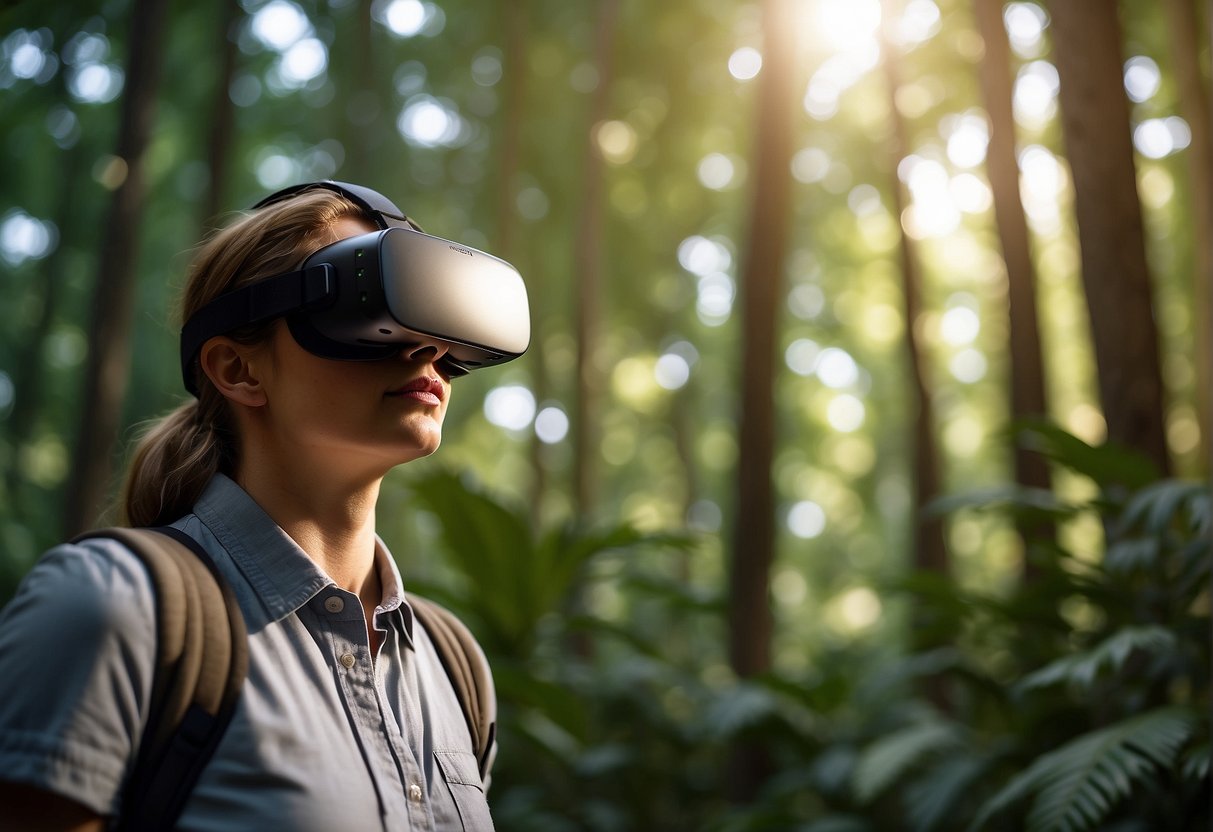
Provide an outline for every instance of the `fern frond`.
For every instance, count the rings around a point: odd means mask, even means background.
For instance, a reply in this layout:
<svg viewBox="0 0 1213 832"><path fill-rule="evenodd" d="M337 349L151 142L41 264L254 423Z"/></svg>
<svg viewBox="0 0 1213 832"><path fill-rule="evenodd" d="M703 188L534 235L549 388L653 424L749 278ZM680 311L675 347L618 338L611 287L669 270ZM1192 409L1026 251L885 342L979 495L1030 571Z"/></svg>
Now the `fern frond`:
<svg viewBox="0 0 1213 832"><path fill-rule="evenodd" d="M1161 549L1161 543L1157 537L1148 537L1144 538L1131 538L1118 540L1109 546L1104 558L1104 566L1110 572L1116 574L1125 574L1150 567L1157 562Z"/></svg>
<svg viewBox="0 0 1213 832"><path fill-rule="evenodd" d="M1089 650L1056 660L1023 678L1017 686L1020 691L1043 687L1063 682L1077 685L1088 689L1105 666L1114 672L1119 670L1132 652L1137 649L1157 653L1173 649L1178 641L1174 633L1155 624L1147 626L1123 628Z"/></svg>
<svg viewBox="0 0 1213 832"><path fill-rule="evenodd" d="M1208 742L1189 750L1182 763L1182 773L1185 779L1194 782L1200 782L1205 780L1209 777L1210 769L1210 746Z"/></svg>
<svg viewBox="0 0 1213 832"><path fill-rule="evenodd" d="M1136 716L1081 736L1052 752L1043 755L992 798L984 804L970 828L970 832L981 829L992 817L1035 792L1036 796L1028 815L1027 829L1031 832L1086 832L1096 828L1114 807L1159 768L1171 768L1183 744L1191 734L1196 719L1191 712L1181 708L1163 708Z"/></svg>
<svg viewBox="0 0 1213 832"><path fill-rule="evenodd" d="M946 818L955 817L957 812L956 807L974 783L988 768L992 758L989 754L952 753L941 760L919 779L907 786L904 792L906 813L910 827L917 832L930 832L940 826Z"/></svg>
<svg viewBox="0 0 1213 832"><path fill-rule="evenodd" d="M910 769L920 764L928 756L941 751L957 749L963 745L962 728L957 724L936 719L911 725L876 741L862 752L856 764L851 784L860 803L867 803L899 779Z"/></svg>

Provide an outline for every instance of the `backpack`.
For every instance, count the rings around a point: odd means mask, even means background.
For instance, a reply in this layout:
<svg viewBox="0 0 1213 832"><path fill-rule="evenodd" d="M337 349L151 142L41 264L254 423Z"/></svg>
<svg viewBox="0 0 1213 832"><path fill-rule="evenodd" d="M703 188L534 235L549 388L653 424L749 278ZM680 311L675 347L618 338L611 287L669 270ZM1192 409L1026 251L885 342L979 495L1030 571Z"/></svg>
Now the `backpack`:
<svg viewBox="0 0 1213 832"><path fill-rule="evenodd" d="M114 527L87 532L75 539L109 538L121 542L141 559L150 574L156 597L157 650L148 720L141 746L123 792L118 830L172 829L200 775L231 721L248 668L247 630L232 590L200 543L176 528L135 529ZM495 754L496 702L487 661L472 634L458 618L437 603L406 592L413 613L431 639L455 691L473 743L481 777L487 783Z"/></svg>

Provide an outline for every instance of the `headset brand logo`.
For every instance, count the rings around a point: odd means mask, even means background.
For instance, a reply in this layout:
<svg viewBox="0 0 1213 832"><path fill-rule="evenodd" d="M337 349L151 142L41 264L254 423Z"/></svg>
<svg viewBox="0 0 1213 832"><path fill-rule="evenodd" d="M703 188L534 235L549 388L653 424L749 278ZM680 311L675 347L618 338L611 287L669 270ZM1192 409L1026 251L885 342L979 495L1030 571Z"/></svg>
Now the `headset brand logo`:
<svg viewBox="0 0 1213 832"><path fill-rule="evenodd" d="M447 246L452 250L470 257L474 256L472 251L455 245L451 245Z"/></svg>

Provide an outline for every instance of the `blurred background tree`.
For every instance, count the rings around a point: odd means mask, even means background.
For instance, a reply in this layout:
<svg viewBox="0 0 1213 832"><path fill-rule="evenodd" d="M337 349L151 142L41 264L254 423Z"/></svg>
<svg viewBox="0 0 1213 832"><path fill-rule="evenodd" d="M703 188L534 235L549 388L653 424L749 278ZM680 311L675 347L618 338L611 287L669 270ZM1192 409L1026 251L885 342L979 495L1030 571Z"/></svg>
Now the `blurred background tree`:
<svg viewBox="0 0 1213 832"><path fill-rule="evenodd" d="M1208 827L1210 245L1209 8L1193 1L824 0L586 0L222 0L10 3L0 14L0 137L7 159L0 195L0 598L6 598L42 549L105 516L137 427L181 399L174 305L192 245L210 228L279 186L326 177L364 182L393 197L430 230L506 256L528 279L536 337L524 360L458 382L441 453L390 475L378 521L408 580L465 614L491 653L502 699L502 749L491 799L501 829L737 829L1191 829Z"/></svg>

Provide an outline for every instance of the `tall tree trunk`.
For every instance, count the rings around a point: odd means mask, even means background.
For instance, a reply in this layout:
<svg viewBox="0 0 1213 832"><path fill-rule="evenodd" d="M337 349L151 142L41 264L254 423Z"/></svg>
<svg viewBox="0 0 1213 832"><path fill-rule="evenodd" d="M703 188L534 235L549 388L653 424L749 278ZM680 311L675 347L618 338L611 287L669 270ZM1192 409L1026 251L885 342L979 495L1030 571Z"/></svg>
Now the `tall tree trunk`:
<svg viewBox="0 0 1213 832"><path fill-rule="evenodd" d="M64 523L68 537L96 522L106 501L113 469L114 446L129 379L131 332L137 265L138 230L145 196L144 154L149 140L161 72L168 3L163 0L134 0L127 40L127 69L116 154L126 168L126 175L114 192L97 274L84 390L79 411L81 415Z"/></svg>
<svg viewBox="0 0 1213 832"><path fill-rule="evenodd" d="M613 54L620 0L599 0L594 60L599 82L592 95L585 160L583 168L582 205L575 242L574 267L578 282L576 316L576 374L577 396L576 420L573 427L574 493L575 507L579 516L586 517L593 513L596 502L595 479L597 475L598 443L598 418L602 383L594 354L600 343L602 309L601 286L603 225L603 158L596 142L596 127L608 116L610 92L613 81Z"/></svg>
<svg viewBox="0 0 1213 832"><path fill-rule="evenodd" d="M517 177L520 166L520 128L524 111L527 86L526 53L528 0L508 0L500 5L505 32L502 74L503 100L499 115L499 157L496 202L497 237L496 246L504 258L511 261L514 251L518 211L516 200Z"/></svg>
<svg viewBox="0 0 1213 832"><path fill-rule="evenodd" d="M1059 100L1068 159L1072 171L1083 280L1091 324L1101 400L1109 440L1129 446L1147 456L1164 475L1170 470L1164 427L1164 393L1161 380L1158 340L1135 175L1128 106L1123 84L1120 25L1115 0L1055 0L1050 3L1054 36L1054 51L1060 82Z"/></svg>
<svg viewBox="0 0 1213 832"><path fill-rule="evenodd" d="M208 144L208 184L201 221L205 230L217 227L218 216L224 207L224 197L232 145L235 106L230 93L236 66L238 26L241 12L238 0L223 0L219 13L219 36L216 41L219 52L219 72L216 78Z"/></svg>
<svg viewBox="0 0 1213 832"><path fill-rule="evenodd" d="M502 72L503 99L498 118L498 141L499 155L496 196L496 235L495 250L504 259L523 270L516 241L517 216L517 180L520 167L520 129L524 119L527 80L526 59L528 0L508 0L499 5L505 37ZM544 498L547 487L547 466L545 448L537 433L532 430L528 450L532 480L530 485L532 520L537 529L542 521ZM530 351L528 361L531 368L532 386L538 404L542 406L548 392L548 378L542 347ZM532 341L538 345L543 339L544 321L538 311L532 309ZM530 262L524 267L535 297L542 282ZM535 258L533 262L542 262L542 258Z"/></svg>
<svg viewBox="0 0 1213 832"><path fill-rule="evenodd" d="M1011 417L1016 420L1045 417L1047 413L1043 363L1037 316L1034 267L1031 255L1028 230L1020 193L1013 113L1009 42L1003 20L1003 0L975 0L975 17L986 48L979 72L983 97L990 123L990 139L987 156L987 169L993 193L995 217L1007 275L1011 384ZM1015 482L1024 487L1050 489L1051 479L1047 462L1043 455L1014 443ZM1026 554L1031 534L1051 534L1051 529L1030 529L1020 526ZM1025 556L1025 574L1031 574L1031 562Z"/></svg>
<svg viewBox="0 0 1213 832"><path fill-rule="evenodd" d="M65 241L75 239L81 212L78 199L79 183L82 175L86 175L86 156L89 147L81 140L65 151L54 219L59 230L60 244L45 262L36 289L42 295L38 315L31 331L21 338L24 348L20 357L14 364L15 401L7 422L12 450L18 454L36 433L38 416L44 406L43 396L47 373L45 353L48 339L58 314L64 284L67 258ZM18 511L25 516L33 516L33 512L24 508L26 491L22 486L21 465L11 464L6 470L7 487Z"/></svg>
<svg viewBox="0 0 1213 832"><path fill-rule="evenodd" d="M1167 0L1165 6L1170 32L1171 55L1178 83L1180 104L1191 131L1191 142L1187 152L1192 213L1193 265L1193 327L1195 346L1196 402L1201 434L1201 467L1206 476L1213 472L1213 435L1213 406L1210 399L1213 394L1213 239L1213 128L1208 90L1202 74L1200 61L1201 35L1196 6L1192 0Z"/></svg>
<svg viewBox="0 0 1213 832"><path fill-rule="evenodd" d="M352 49L347 53L348 67L348 87L351 93L343 105L345 109L342 119L345 153L345 162L339 177L355 183L367 183L374 178L377 167L374 160L379 132L374 127L382 111L382 100L378 85L380 80L375 70L373 30L373 0L359 0L355 18L354 35L350 42Z"/></svg>
<svg viewBox="0 0 1213 832"><path fill-rule="evenodd" d="M735 517L731 549L728 609L729 657L732 668L740 679L753 678L770 670L773 623L769 587L775 540L775 496L771 473L775 441L775 414L776 332L784 290L783 271L787 248L791 193L789 176L793 139L795 47L791 0L764 0L762 5L763 67L758 80L756 126L751 153L753 174L747 242L739 276L743 342L741 355L739 444ZM736 745L730 758L732 797L739 801L752 800L769 772L770 760L762 747L749 743Z"/></svg>
<svg viewBox="0 0 1213 832"><path fill-rule="evenodd" d="M899 236L899 257L902 276L905 317L905 349L910 371L911 388L913 468L913 541L912 560L916 568L945 574L949 569L942 522L938 516L926 511L928 504L940 494L939 458L934 430L933 406L927 380L924 351L919 343L916 324L921 310L921 276L914 244L903 228ZM899 59L890 34L892 22L900 16L900 2L883 2L884 34L882 41L882 64L886 79L889 107L893 130L890 164L893 179L891 192L894 204L894 216L901 218L907 206L905 191L897 173L899 162L910 154L907 126L896 104L896 94L901 85Z"/></svg>

